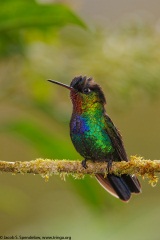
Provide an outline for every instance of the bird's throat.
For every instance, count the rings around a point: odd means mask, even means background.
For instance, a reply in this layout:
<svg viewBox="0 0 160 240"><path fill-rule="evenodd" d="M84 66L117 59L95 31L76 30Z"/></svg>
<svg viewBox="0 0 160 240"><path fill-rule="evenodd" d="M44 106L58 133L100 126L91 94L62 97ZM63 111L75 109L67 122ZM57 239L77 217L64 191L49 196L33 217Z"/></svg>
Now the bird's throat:
<svg viewBox="0 0 160 240"><path fill-rule="evenodd" d="M73 114L81 115L85 116L89 118L95 117L98 118L98 117L103 115L105 112L104 106L101 104L97 102L95 103L89 103L85 105L86 104L82 104L77 102L76 106L74 103L73 108Z"/></svg>

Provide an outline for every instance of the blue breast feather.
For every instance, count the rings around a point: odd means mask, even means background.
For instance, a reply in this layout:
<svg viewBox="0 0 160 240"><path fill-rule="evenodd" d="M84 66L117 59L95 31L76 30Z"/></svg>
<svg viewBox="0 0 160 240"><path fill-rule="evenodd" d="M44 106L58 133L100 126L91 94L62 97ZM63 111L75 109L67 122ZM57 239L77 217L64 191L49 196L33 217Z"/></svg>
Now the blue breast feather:
<svg viewBox="0 0 160 240"><path fill-rule="evenodd" d="M71 124L71 130L73 134L81 134L85 133L85 132L90 130L88 123L87 125L87 120L81 116L76 116L73 120Z"/></svg>

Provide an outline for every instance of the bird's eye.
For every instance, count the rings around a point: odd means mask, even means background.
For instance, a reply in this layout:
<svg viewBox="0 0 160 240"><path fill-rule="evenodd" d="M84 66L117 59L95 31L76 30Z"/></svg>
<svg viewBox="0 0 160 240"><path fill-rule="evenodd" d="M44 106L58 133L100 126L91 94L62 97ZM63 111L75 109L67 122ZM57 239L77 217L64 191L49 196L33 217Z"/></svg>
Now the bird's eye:
<svg viewBox="0 0 160 240"><path fill-rule="evenodd" d="M85 88L82 90L84 91L82 92L86 94L91 92L90 88Z"/></svg>

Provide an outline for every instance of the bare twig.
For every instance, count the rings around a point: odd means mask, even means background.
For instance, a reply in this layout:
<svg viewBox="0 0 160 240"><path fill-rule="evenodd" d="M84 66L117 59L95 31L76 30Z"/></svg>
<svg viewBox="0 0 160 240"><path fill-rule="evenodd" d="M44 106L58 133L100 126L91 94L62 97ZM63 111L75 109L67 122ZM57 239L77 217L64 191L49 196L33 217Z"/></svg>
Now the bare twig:
<svg viewBox="0 0 160 240"><path fill-rule="evenodd" d="M107 163L103 162L98 162L94 163L90 161L86 163L88 167L87 169L83 168L80 161L59 160L41 159L37 159L32 161L24 161L26 162L18 161L14 162L0 161L0 172L6 172L14 174L19 173L23 174L28 173L39 174L47 180L51 175L56 174L60 174L64 178L66 174L70 174L77 178L82 178L86 174L92 175L96 173L103 173L107 175ZM121 161L123 162L113 162L111 172L117 175L126 174L135 174L139 175L143 177L149 177L151 185L155 185L158 179L155 173L160 173L160 160L145 160L140 157L132 156L130 162Z"/></svg>

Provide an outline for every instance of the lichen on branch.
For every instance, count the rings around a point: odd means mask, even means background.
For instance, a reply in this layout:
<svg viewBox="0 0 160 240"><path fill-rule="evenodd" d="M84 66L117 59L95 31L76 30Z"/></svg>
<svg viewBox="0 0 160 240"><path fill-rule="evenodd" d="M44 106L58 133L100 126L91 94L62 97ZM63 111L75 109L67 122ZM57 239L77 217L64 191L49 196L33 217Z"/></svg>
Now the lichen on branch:
<svg viewBox="0 0 160 240"><path fill-rule="evenodd" d="M81 161L60 160L42 159L37 159L30 161L18 161L14 162L0 161L0 172L4 173L5 172L15 174L19 173L23 174L30 173L35 174L39 174L47 180L54 174L60 174L61 178L65 178L66 175L71 175L75 178L83 178L85 174L93 175L96 173L102 173L107 175L107 162L96 162L88 161L87 164L88 167L86 169L82 167ZM122 161L120 162L113 162L112 167L109 173L114 173L115 175L128 174L135 174L143 177L149 178L149 181L153 187L158 182L158 177L154 174L160 172L160 160L144 160L142 157L132 156L129 162Z"/></svg>

